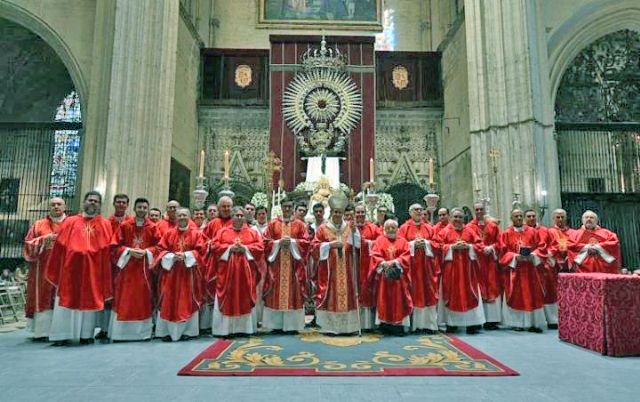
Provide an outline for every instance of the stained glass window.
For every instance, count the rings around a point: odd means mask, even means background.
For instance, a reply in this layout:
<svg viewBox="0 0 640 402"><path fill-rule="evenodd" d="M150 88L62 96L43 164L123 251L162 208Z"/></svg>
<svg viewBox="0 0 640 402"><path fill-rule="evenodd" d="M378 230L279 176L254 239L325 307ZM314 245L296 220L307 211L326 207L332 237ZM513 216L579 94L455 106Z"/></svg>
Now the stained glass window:
<svg viewBox="0 0 640 402"><path fill-rule="evenodd" d="M50 196L66 197L73 196L75 192L78 168L78 163L80 147L80 134L78 130L57 130L54 135L55 140L54 145L50 189ZM56 111L55 118L55 122L81 122L81 116L80 101L77 92L73 91L67 96L66 96Z"/></svg>

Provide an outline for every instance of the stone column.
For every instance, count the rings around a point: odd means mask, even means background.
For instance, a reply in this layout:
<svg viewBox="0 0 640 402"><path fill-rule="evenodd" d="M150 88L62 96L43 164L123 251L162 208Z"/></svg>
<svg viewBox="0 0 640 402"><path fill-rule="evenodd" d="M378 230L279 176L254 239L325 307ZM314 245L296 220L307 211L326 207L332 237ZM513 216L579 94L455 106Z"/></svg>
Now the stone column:
<svg viewBox="0 0 640 402"><path fill-rule="evenodd" d="M105 106L108 116L101 126L104 131L101 141L95 144L95 167L89 178L83 180L83 186L93 179L93 187L104 192L105 198L103 213L110 213L111 196L119 192L127 193L131 199L142 196L148 198L153 206L161 207L166 203L168 195L174 109L177 41L179 18L179 2L174 0L115 0L115 17L109 86L101 91L107 95L92 103L103 110Z"/></svg>
<svg viewBox="0 0 640 402"><path fill-rule="evenodd" d="M556 145L553 133L552 109L548 78L548 70L545 34L540 19L539 3L526 0L503 1L497 0L466 0L465 5L469 90L469 109L472 163L472 170L475 174L474 190L479 189L482 197L490 197L491 214L501 219L504 227L508 226L514 193L518 193L523 207L539 207L545 203L548 208L545 215L546 222L551 210L560 206L559 176Z"/></svg>

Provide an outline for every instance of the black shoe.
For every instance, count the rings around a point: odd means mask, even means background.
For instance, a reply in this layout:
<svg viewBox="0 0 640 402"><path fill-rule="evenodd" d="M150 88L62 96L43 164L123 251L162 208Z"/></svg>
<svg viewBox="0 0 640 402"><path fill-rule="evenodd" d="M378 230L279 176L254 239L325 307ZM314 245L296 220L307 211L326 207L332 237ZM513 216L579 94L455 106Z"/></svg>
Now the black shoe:
<svg viewBox="0 0 640 402"><path fill-rule="evenodd" d="M528 327L528 332L537 333L541 333L544 331L540 328L534 327L530 327L529 329Z"/></svg>
<svg viewBox="0 0 640 402"><path fill-rule="evenodd" d="M518 327L513 327L512 329L517 332L521 332L524 331L524 328Z"/></svg>
<svg viewBox="0 0 640 402"><path fill-rule="evenodd" d="M472 326L468 326L466 329L466 333L471 335L476 334L478 334L480 331L480 327L479 325L476 325Z"/></svg>
<svg viewBox="0 0 640 402"><path fill-rule="evenodd" d="M81 345L85 345L94 344L95 340L92 338L80 338L79 343Z"/></svg>
<svg viewBox="0 0 640 402"><path fill-rule="evenodd" d="M108 335L106 331L101 330L94 338L97 340L108 339Z"/></svg>
<svg viewBox="0 0 640 402"><path fill-rule="evenodd" d="M171 336L168 335L163 337L160 339L164 342L172 342L172 340Z"/></svg>
<svg viewBox="0 0 640 402"><path fill-rule="evenodd" d="M553 330L557 330L558 328L558 324L549 324L547 325L548 329Z"/></svg>
<svg viewBox="0 0 640 402"><path fill-rule="evenodd" d="M59 341L56 341L52 343L53 348L54 347L58 347L67 346L69 345L69 341L67 340L63 340Z"/></svg>
<svg viewBox="0 0 640 402"><path fill-rule="evenodd" d="M484 324L483 327L486 330L497 330L499 329L498 324L499 323L493 322L488 322Z"/></svg>
<svg viewBox="0 0 640 402"><path fill-rule="evenodd" d="M446 333L456 333L458 329L458 327L456 326L451 326L447 325L446 328Z"/></svg>
<svg viewBox="0 0 640 402"><path fill-rule="evenodd" d="M210 329L200 329L200 335L211 335L212 331L212 329L208 328Z"/></svg>
<svg viewBox="0 0 640 402"><path fill-rule="evenodd" d="M425 329L424 328L424 333L428 335L434 335L438 333L438 331L437 330Z"/></svg>
<svg viewBox="0 0 640 402"><path fill-rule="evenodd" d="M32 338L32 341L35 342L48 342L48 337L39 337L35 338L36 337Z"/></svg>

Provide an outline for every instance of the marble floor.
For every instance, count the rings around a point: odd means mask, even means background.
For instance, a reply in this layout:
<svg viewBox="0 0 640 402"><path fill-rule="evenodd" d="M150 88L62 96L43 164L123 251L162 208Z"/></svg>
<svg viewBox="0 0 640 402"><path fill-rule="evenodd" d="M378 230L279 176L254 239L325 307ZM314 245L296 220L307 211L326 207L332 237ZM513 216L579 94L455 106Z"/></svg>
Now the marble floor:
<svg viewBox="0 0 640 402"><path fill-rule="evenodd" d="M519 372L519 377L234 377L178 377L176 372L215 340L210 337L179 343L150 342L107 344L56 348L44 343L33 343L22 329L8 333L0 333L0 401L166 401L289 401L422 401L436 399L490 401L623 401L640 400L640 358L615 358L607 357L558 341L556 330L541 334L521 333L504 330L473 335L459 334L460 338Z"/></svg>

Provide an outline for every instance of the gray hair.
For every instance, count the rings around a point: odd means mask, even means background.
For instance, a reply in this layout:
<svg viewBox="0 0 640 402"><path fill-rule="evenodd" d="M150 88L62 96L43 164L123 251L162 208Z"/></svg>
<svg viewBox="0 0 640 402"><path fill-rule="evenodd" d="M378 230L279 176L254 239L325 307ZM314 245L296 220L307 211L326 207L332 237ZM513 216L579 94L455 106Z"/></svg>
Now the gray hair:
<svg viewBox="0 0 640 402"><path fill-rule="evenodd" d="M178 214L182 212L182 211L186 211L188 216L190 217L191 216L191 212L189 208L184 207L180 207L176 209L176 214Z"/></svg>
<svg viewBox="0 0 640 402"><path fill-rule="evenodd" d="M566 210L562 209L563 208L559 208L554 210L553 209L552 216L554 216L560 214L564 214L566 217L567 213Z"/></svg>
<svg viewBox="0 0 640 402"><path fill-rule="evenodd" d="M241 206L234 206L231 211L231 214L234 215L239 211L242 211L243 214L247 214L246 213L245 209Z"/></svg>
<svg viewBox="0 0 640 402"><path fill-rule="evenodd" d="M454 213L458 212L462 214L464 217L465 213L462 208L456 207L454 208L452 208L450 212L450 214L452 217Z"/></svg>
<svg viewBox="0 0 640 402"><path fill-rule="evenodd" d="M583 214L581 219L584 224L584 222L586 217L591 215L591 216L595 217L595 221L596 225L599 221L599 218L597 214L594 211L590 210L586 210Z"/></svg>
<svg viewBox="0 0 640 402"><path fill-rule="evenodd" d="M412 204L409 208L409 212L413 211L414 209L420 207L418 208L422 208L422 205L419 203L416 203Z"/></svg>
<svg viewBox="0 0 640 402"><path fill-rule="evenodd" d="M217 205L220 206L223 202L227 202L233 205L233 200L231 197L227 196L222 196L218 201Z"/></svg>
<svg viewBox="0 0 640 402"><path fill-rule="evenodd" d="M398 222L396 220L392 219L387 219L384 223L383 227L385 228L389 225L390 226L395 226L397 229L398 225Z"/></svg>

